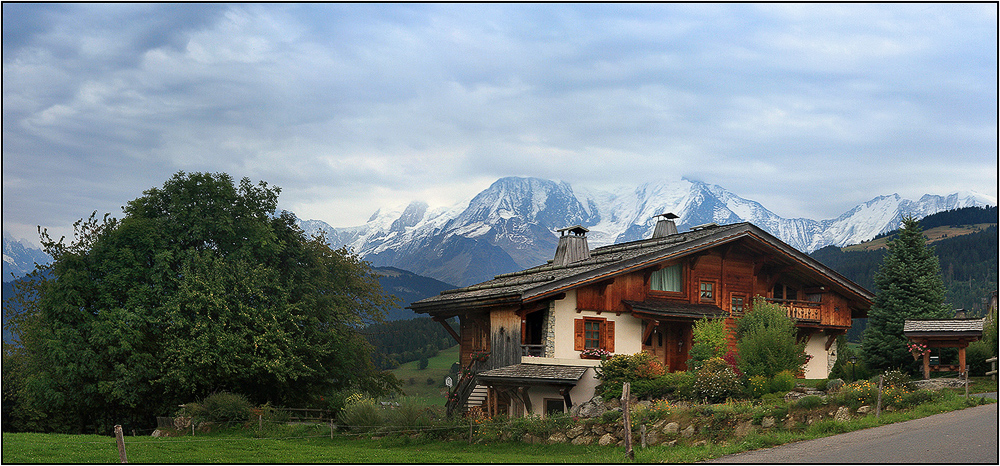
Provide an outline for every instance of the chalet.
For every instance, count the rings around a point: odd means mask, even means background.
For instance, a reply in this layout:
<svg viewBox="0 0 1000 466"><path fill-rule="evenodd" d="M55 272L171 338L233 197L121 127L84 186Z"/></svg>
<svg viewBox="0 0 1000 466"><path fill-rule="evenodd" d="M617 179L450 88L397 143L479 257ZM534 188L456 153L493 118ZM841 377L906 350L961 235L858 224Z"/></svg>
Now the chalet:
<svg viewBox="0 0 1000 466"><path fill-rule="evenodd" d="M597 382L594 369L601 360L587 358L594 349L615 354L652 353L668 371L685 371L692 342L692 324L703 317L724 319L731 335L729 344L735 348L735 321L758 295L786 307L811 358L803 371L806 378L826 378L836 359L836 337L846 332L853 318L866 317L873 294L752 224L704 225L678 233L673 214L663 214L649 239L589 249L584 226L562 229L554 258L547 264L499 276L480 284L451 290L411 304L410 308L440 321L460 344L460 362L465 375L448 403L449 412L476 407L490 412L517 415L561 412L592 398ZM445 320L458 317L457 333Z"/></svg>

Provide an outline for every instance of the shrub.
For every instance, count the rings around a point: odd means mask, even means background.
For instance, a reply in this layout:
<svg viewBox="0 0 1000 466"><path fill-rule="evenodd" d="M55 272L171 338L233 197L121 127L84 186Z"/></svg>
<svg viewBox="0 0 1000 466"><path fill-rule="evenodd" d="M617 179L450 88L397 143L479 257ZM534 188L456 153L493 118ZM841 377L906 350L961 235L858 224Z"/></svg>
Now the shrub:
<svg viewBox="0 0 1000 466"><path fill-rule="evenodd" d="M382 420L376 407L373 399L365 395L357 393L347 397L345 404L338 414L337 417L339 423L346 426L355 431L370 431L382 424Z"/></svg>
<svg viewBox="0 0 1000 466"><path fill-rule="evenodd" d="M638 398L643 399L674 398L672 399L690 399L692 396L692 389L694 381L694 374L689 372L676 372L674 373L667 373L654 379L645 379L632 382L631 389L631 393ZM621 397L620 388L614 391L614 395L619 398Z"/></svg>
<svg viewBox="0 0 1000 466"><path fill-rule="evenodd" d="M909 375L904 373L897 369L886 371L883 375L883 386L892 386L902 388L908 390L913 390L915 387Z"/></svg>
<svg viewBox="0 0 1000 466"><path fill-rule="evenodd" d="M828 385L828 379L822 379L817 382L816 386L816 390L823 391L827 391Z"/></svg>
<svg viewBox="0 0 1000 466"><path fill-rule="evenodd" d="M693 370L698 370L706 360L713 358L720 358L725 355L727 348L727 340L728 332L725 327L725 321L722 319L710 319L706 317L697 321L692 327L692 346L689 352L690 358L687 365Z"/></svg>
<svg viewBox="0 0 1000 466"><path fill-rule="evenodd" d="M786 370L778 373L770 380L770 391L773 392L785 393L791 390L795 387L795 375L790 371Z"/></svg>
<svg viewBox="0 0 1000 466"><path fill-rule="evenodd" d="M796 330L794 323L787 315L783 307L768 302L759 297L754 300L753 308L737 320L737 327L739 367L747 376L760 375L771 377L784 370L797 372L805 362L804 343L795 343Z"/></svg>
<svg viewBox="0 0 1000 466"><path fill-rule="evenodd" d="M602 360L601 365L596 369L597 377L601 382L597 389L602 398L609 399L621 396L622 383L626 381L633 383L640 380L651 380L661 376L665 373L662 364L651 354L644 352L640 352L632 355L616 355L606 360Z"/></svg>
<svg viewBox="0 0 1000 466"><path fill-rule="evenodd" d="M224 424L242 424L249 420L251 415L252 405L244 395L226 392L220 392L206 397L200 404L203 411L204 420Z"/></svg>
<svg viewBox="0 0 1000 466"><path fill-rule="evenodd" d="M827 380L826 390L831 393L835 393L842 389L844 385L844 380L837 378Z"/></svg>
<svg viewBox="0 0 1000 466"><path fill-rule="evenodd" d="M820 396L814 395L810 395L802 398L796 401L795 406L798 409L808 410L816 408L824 404L824 400Z"/></svg>
<svg viewBox="0 0 1000 466"><path fill-rule="evenodd" d="M752 398L760 398L769 392L769 383L767 377L760 375L750 376L747 382L747 394Z"/></svg>
<svg viewBox="0 0 1000 466"><path fill-rule="evenodd" d="M937 392L926 389L920 389L915 391L904 394L899 404L900 407L910 407L934 400L937 396Z"/></svg>
<svg viewBox="0 0 1000 466"><path fill-rule="evenodd" d="M704 363L703 367L696 373L694 384L694 391L699 398L706 398L710 401L716 402L723 401L727 398L735 396L740 393L742 388L736 375L730 367L720 358L712 358Z"/></svg>

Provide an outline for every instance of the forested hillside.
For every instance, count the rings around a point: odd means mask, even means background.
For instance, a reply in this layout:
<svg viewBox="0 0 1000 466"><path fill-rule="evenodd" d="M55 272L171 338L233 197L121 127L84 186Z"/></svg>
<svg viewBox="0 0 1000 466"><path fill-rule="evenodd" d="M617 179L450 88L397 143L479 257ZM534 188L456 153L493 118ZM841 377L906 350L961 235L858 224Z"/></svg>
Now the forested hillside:
<svg viewBox="0 0 1000 466"><path fill-rule="evenodd" d="M986 311L986 299L998 286L998 246L997 207L985 208L966 208L943 212L926 217L919 222L925 231L944 226L981 225L974 232L957 236L948 236L930 243L938 257L946 290L946 302L955 309L964 308L974 316L984 315ZM859 249L847 251L831 246L813 252L811 256L864 287L874 292L878 291L874 284L874 276L887 252L884 248L872 250ZM860 337L860 326L856 325L847 336L850 341L857 341ZM897 233L891 232L880 238L893 239ZM982 229L982 224L993 224Z"/></svg>
<svg viewBox="0 0 1000 466"><path fill-rule="evenodd" d="M457 344L454 339L441 324L428 317L423 317L407 320L400 320L371 325L360 331L376 349L372 355L373 363L380 369L392 369L403 363L436 356L438 351L449 348ZM457 331L457 322L451 322L452 328Z"/></svg>

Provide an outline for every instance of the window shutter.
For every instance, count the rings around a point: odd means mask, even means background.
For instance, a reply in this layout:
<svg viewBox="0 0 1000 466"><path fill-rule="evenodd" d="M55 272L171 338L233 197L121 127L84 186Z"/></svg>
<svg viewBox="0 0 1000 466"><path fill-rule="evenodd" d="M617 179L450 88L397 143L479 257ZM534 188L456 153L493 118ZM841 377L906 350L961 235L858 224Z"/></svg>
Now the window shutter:
<svg viewBox="0 0 1000 466"><path fill-rule="evenodd" d="M584 336L584 319L574 319L574 350L578 351L582 351L585 345Z"/></svg>
<svg viewBox="0 0 1000 466"><path fill-rule="evenodd" d="M603 349L613 353L615 350L615 322L609 320L604 323L604 340Z"/></svg>

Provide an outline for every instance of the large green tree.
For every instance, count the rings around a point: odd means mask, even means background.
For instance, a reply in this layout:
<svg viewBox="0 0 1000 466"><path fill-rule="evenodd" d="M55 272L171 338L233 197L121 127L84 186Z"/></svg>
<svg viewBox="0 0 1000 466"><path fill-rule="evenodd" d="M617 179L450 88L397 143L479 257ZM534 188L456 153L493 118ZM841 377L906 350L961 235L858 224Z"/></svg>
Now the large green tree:
<svg viewBox="0 0 1000 466"><path fill-rule="evenodd" d="M908 319L950 318L951 311L944 303L945 292L938 260L932 247L927 246L919 223L915 218L904 218L897 237L888 243L889 251L875 275L875 281L878 291L868 317L868 322L863 339L863 354L868 367L879 370L902 369L914 372L917 366L906 346L907 340L903 334L904 321Z"/></svg>
<svg viewBox="0 0 1000 466"><path fill-rule="evenodd" d="M147 425L176 410L177 405L220 391L238 392L259 403L300 406L334 390L354 389L378 395L399 387L392 375L374 370L370 357L371 347L357 329L380 320L392 303L367 265L345 249L333 250L320 238L307 238L289 212L276 213L279 188L243 179L238 185L226 174L180 173L126 205L123 219L92 216L75 224L75 239L67 244L42 233L42 244L55 261L31 277L19 314L10 319L22 346L15 353L24 359L23 393L33 409L71 418L74 424L59 426L59 430L105 430L114 424Z"/></svg>

